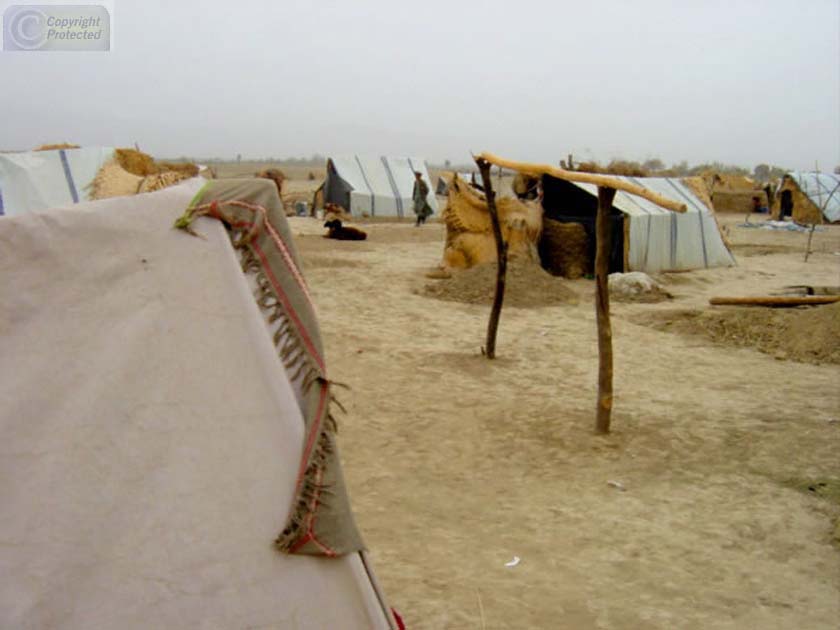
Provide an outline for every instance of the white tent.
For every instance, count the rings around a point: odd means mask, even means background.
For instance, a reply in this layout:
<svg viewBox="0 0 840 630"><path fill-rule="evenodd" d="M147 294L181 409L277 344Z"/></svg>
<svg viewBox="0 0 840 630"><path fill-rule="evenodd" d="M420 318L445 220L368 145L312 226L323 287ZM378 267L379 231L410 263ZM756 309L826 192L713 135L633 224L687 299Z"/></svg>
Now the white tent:
<svg viewBox="0 0 840 630"><path fill-rule="evenodd" d="M735 259L725 244L712 210L680 180L675 178L648 178L620 177L626 180L686 205L688 211L681 213L668 211L643 198L617 191L612 208L619 213L618 220L624 222L622 231L614 229L614 248L623 245L614 255L610 271L641 271L649 273L664 271L678 271L735 265ZM543 203L547 218L584 223L590 233L594 233L594 220L597 203L597 187L592 184L573 182L547 177L543 179L544 196ZM622 258L622 264L616 264Z"/></svg>
<svg viewBox="0 0 840 630"><path fill-rule="evenodd" d="M0 496L0 628L307 628L386 629L395 625L362 551L331 557L282 554L273 544L291 509L305 440L303 409L224 226L214 219L201 218L193 226L200 239L172 227L205 180L195 179L162 191L0 218L0 260L4 289L0 309ZM242 186L256 186L279 202L272 182L249 180ZM275 210L272 230L286 220ZM252 206L265 202L242 196ZM284 250L290 262L297 254Z"/></svg>
<svg viewBox="0 0 840 630"><path fill-rule="evenodd" d="M7 153L0 153L0 215L14 216L26 212L77 203L88 198L87 188L103 164L114 156L114 149L106 147L83 147L85 148Z"/></svg>
<svg viewBox="0 0 840 630"><path fill-rule="evenodd" d="M422 159L403 157L374 157L353 156L331 158L327 160L327 174L324 187L325 202L338 204L355 215L408 217L413 216L413 206L412 195L416 171L421 173L429 188L427 200L431 208L437 213L438 208L426 164Z"/></svg>

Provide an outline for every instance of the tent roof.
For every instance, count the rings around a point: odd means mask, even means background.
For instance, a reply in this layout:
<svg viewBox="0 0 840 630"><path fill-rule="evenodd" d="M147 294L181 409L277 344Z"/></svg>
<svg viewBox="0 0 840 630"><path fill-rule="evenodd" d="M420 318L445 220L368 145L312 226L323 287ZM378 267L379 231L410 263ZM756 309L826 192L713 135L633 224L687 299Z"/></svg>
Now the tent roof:
<svg viewBox="0 0 840 630"><path fill-rule="evenodd" d="M623 176L611 176L636 185L667 198L673 199L686 204L686 213L710 213L709 208L684 184L678 178L642 178ZM631 216L658 215L668 215L673 213L642 197L617 190L613 203L614 207ZM571 181L570 183L597 197L597 185Z"/></svg>
<svg viewBox="0 0 840 630"><path fill-rule="evenodd" d="M685 212L678 213L666 209L644 197L616 190L613 206L629 217L629 233L627 270L649 272L687 270L731 265L735 262L722 237L711 209L681 180L670 178L640 178L621 176L610 176L652 193L654 197L672 199L686 206ZM560 180L596 198L598 193L596 184L565 180Z"/></svg>
<svg viewBox="0 0 840 630"><path fill-rule="evenodd" d="M831 222L840 221L840 176L832 174L819 172L810 172L793 171L786 175L796 182L800 189L822 212L825 217Z"/></svg>

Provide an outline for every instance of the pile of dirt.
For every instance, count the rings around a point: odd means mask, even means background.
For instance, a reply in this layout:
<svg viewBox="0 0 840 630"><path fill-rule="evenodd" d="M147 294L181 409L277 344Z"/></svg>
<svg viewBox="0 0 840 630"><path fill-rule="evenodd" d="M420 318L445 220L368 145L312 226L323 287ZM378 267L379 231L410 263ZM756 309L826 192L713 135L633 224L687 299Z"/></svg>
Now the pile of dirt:
<svg viewBox="0 0 840 630"><path fill-rule="evenodd" d="M552 276L535 263L524 260L510 260L507 267L504 305L522 308L536 308L577 302L577 294L565 284L562 279ZM451 270L451 277L437 280L426 284L418 293L423 296L446 301L452 301L470 304L492 304L496 283L496 264L483 264L464 270Z"/></svg>
<svg viewBox="0 0 840 630"><path fill-rule="evenodd" d="M817 364L829 363L840 364L840 302L829 305L788 309L775 309L755 307L736 307L703 311L672 311L647 314L633 318L636 322L659 330L684 334L704 336L716 342L738 347L750 347L780 359Z"/></svg>

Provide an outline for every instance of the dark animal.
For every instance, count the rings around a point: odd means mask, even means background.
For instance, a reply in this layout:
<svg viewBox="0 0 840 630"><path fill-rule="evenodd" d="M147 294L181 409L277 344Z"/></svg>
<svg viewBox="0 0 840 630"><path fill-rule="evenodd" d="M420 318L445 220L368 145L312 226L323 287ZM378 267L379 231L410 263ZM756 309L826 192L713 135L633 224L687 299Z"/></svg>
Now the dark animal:
<svg viewBox="0 0 840 630"><path fill-rule="evenodd" d="M359 241L367 239L367 234L363 231L353 227L347 227L343 226L341 221L337 219L333 219L324 223L324 227L329 229L328 234L324 237L340 240L348 240Z"/></svg>

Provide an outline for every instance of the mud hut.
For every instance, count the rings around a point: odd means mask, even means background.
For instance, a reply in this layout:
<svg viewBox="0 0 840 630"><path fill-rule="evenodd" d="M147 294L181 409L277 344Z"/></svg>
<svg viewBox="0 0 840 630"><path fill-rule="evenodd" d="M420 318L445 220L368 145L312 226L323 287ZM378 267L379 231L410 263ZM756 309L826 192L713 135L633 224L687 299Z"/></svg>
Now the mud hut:
<svg viewBox="0 0 840 630"><path fill-rule="evenodd" d="M810 172L789 172L783 178L776 193L772 211L773 218L781 219L790 215L795 222L806 224L834 223L840 222L840 176L828 173Z"/></svg>

